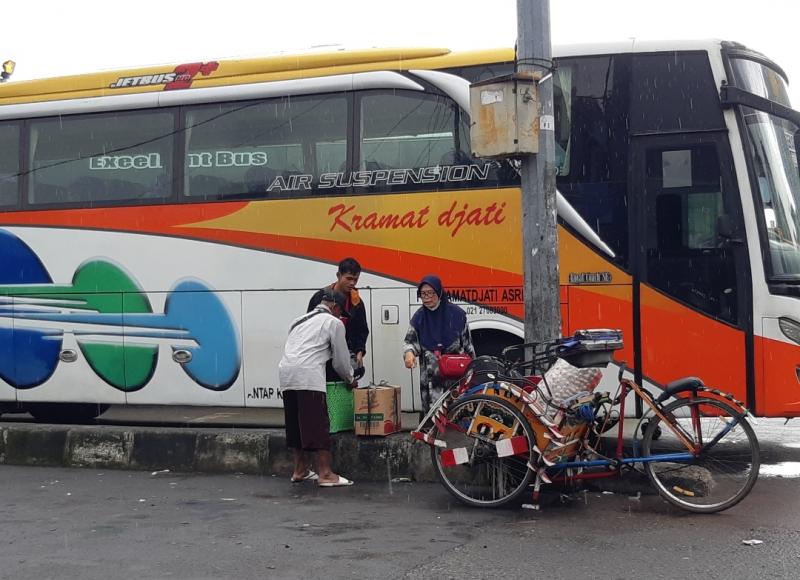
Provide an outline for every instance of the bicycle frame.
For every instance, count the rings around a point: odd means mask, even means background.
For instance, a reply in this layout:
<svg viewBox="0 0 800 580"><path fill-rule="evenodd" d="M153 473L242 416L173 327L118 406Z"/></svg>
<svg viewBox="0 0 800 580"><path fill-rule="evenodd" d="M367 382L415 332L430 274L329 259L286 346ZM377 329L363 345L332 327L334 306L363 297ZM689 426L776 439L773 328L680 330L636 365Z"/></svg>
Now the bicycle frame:
<svg viewBox="0 0 800 580"><path fill-rule="evenodd" d="M550 479L554 482L563 482L569 480L580 480L613 477L620 475L620 466L639 463L658 462L688 462L693 460L700 451L686 435L682 428L664 415L649 393L632 381L624 378L620 380L619 413L622 418L617 425L616 447L613 459L606 459L571 461L557 463L547 469L555 473L572 468L591 468L608 467L613 469L606 472L598 472L580 473L568 476L555 476ZM630 392L634 392L653 412L660 417L687 449L686 453L674 453L650 455L646 457L638 455L638 446L634 445L635 455L630 457L625 457L623 440L625 421L625 405L627 397ZM699 430L699 422L697 417L692 417L693 425Z"/></svg>

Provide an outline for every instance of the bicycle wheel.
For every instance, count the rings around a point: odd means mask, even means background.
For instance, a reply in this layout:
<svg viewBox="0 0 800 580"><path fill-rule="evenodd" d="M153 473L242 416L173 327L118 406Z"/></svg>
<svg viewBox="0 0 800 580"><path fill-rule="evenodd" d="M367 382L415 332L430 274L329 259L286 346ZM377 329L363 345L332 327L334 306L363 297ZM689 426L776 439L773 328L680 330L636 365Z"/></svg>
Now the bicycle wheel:
<svg viewBox="0 0 800 580"><path fill-rule="evenodd" d="M527 466L533 462L535 435L529 423L518 409L509 403L497 397L486 395L473 395L456 401L448 410L446 425L434 428L435 437L447 444L446 448L435 446L431 448L432 463L439 479L448 491L462 502L475 507L497 507L512 501L525 491L535 473ZM502 456L510 452L511 446L524 449L519 454Z"/></svg>
<svg viewBox="0 0 800 580"><path fill-rule="evenodd" d="M666 406L662 412L699 450L694 459L686 462L645 462L645 470L661 496L671 504L692 512L711 513L727 509L738 503L749 493L758 477L760 462L758 441L750 424L732 406L715 399L700 398L677 400ZM655 415L650 421L643 436L642 447L644 456L666 453L684 453L689 451L672 430L671 425ZM657 438L659 427L661 432Z"/></svg>

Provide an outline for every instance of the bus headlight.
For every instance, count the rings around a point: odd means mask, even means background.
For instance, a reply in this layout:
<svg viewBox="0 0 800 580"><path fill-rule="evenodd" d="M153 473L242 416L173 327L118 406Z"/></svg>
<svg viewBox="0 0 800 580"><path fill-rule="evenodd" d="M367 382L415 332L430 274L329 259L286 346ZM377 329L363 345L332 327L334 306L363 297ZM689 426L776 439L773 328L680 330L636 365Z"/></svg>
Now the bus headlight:
<svg viewBox="0 0 800 580"><path fill-rule="evenodd" d="M796 343L800 344L800 323L788 318L779 318L779 324L780 328L784 335Z"/></svg>

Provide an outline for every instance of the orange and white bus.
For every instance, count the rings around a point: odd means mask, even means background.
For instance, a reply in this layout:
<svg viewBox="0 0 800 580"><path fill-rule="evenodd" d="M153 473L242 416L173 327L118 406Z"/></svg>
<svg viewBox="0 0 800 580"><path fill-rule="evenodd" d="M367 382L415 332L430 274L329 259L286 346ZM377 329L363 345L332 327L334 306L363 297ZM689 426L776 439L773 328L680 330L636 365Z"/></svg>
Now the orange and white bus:
<svg viewBox="0 0 800 580"><path fill-rule="evenodd" d="M182 64L5 84L0 87L0 397L4 411L28 409L39 418L86 418L113 404L281 406L276 369L290 321L304 311L312 292L333 280L337 261L351 255L362 263L361 289L371 328L365 380L402 384L404 409L419 409L415 375L402 364L401 345L410 317L418 306L414 285L425 273L438 272L452 296L466 309L477 351L491 354L523 337L521 192L516 163L479 160L470 155L469 84L514 71L512 50L454 53L440 48L352 51ZM789 107L784 72L764 56L735 43L708 41L555 47L554 85L562 319L564 333L587 327L622 328L626 343L620 355L640 381L656 385L690 374L734 394L761 416L800 416L800 183L794 138L800 119Z"/></svg>

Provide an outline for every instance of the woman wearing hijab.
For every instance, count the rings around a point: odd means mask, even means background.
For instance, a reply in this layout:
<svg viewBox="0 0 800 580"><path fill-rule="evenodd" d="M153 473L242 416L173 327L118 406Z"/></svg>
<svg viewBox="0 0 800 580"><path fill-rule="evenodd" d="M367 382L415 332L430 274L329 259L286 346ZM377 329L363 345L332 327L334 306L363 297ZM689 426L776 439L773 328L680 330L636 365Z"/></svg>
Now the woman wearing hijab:
<svg viewBox="0 0 800 580"><path fill-rule="evenodd" d="M475 354L465 312L459 307L449 301L445 293L440 278L434 275L426 275L419 284L416 292L423 305L413 316L404 343L404 358L405 366L410 369L415 367L419 358L420 370L420 384L423 412L427 412L432 404L441 396L447 386L444 379L440 376L438 361L434 353L438 351L442 354L467 354L474 358Z"/></svg>

